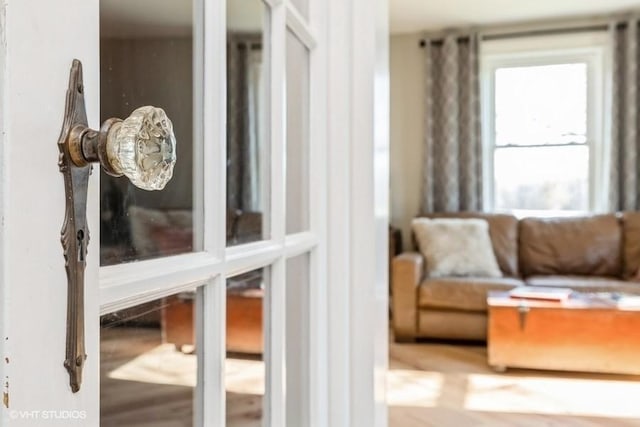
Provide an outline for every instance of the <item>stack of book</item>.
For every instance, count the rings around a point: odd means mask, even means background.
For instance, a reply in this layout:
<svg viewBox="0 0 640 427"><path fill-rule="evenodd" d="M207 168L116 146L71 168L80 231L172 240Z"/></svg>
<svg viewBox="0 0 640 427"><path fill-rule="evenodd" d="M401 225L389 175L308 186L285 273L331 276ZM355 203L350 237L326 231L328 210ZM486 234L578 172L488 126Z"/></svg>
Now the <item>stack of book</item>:
<svg viewBox="0 0 640 427"><path fill-rule="evenodd" d="M510 297L515 298L533 299L555 301L564 301L569 298L573 291L568 288L540 287L529 286L524 287L513 288L509 293Z"/></svg>

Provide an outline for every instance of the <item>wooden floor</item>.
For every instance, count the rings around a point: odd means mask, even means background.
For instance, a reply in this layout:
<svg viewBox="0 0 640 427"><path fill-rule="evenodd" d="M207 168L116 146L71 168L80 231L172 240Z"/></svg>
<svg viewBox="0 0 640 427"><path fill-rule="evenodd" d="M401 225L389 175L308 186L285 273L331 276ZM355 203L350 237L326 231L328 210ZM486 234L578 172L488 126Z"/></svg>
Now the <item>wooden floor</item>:
<svg viewBox="0 0 640 427"><path fill-rule="evenodd" d="M437 427L596 427L640 427L640 377L551 372L528 370L510 370L503 374L496 373L487 366L485 346L481 345L441 344L436 343L398 344L390 343L390 368L388 374L388 396L390 427L432 426ZM116 328L102 330L101 349L101 414L103 427L189 427L193 425L193 401L197 365L196 356L175 351L173 345L163 344L158 330L139 328ZM225 376L227 384L227 427L257 427L261 425L264 384L264 366L261 360L231 356L227 359Z"/></svg>
<svg viewBox="0 0 640 427"><path fill-rule="evenodd" d="M514 369L500 375L487 367L485 345L438 344L434 343L404 344L390 343L390 369L388 375L388 396L390 427L415 427L419 426L450 427L484 426L489 427L554 427L619 427L640 426L640 377L552 372Z"/></svg>
<svg viewBox="0 0 640 427"><path fill-rule="evenodd" d="M101 330L101 427L193 427L194 392L197 378L197 359L195 355L176 351L175 346L162 343L159 329L145 328L121 327ZM230 354L226 361L226 407L228 427L261 427L263 397L264 393L264 363L256 358Z"/></svg>

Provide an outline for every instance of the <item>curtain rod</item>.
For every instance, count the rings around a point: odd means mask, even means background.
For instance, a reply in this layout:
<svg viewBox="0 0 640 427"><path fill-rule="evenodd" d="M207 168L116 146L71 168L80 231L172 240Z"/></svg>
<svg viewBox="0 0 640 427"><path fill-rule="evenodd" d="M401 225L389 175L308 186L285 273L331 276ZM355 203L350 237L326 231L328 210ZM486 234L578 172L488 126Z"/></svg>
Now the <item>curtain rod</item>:
<svg viewBox="0 0 640 427"><path fill-rule="evenodd" d="M588 25L576 27L560 28L554 28L522 31L518 31L481 35L479 39L486 41L525 37L553 35L574 33L600 31L607 31L610 25L604 24L598 24L596 25ZM444 42L444 37L434 38L432 43L437 45ZM426 43L425 39L421 39L419 42L419 47L425 47ZM622 28L627 25L624 21L616 26L618 28ZM458 40L468 40L470 36L461 36Z"/></svg>

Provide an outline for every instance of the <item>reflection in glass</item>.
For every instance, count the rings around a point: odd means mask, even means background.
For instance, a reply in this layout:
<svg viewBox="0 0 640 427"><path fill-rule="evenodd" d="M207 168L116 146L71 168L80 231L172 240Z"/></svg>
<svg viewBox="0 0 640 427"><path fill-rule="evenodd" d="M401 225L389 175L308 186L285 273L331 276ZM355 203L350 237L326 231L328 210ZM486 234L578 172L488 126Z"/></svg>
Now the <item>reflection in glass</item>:
<svg viewBox="0 0 640 427"><path fill-rule="evenodd" d="M100 405L101 427L193 426L194 393L197 380L197 356L193 353L194 343L192 293L171 296L106 315L101 317L100 356Z"/></svg>
<svg viewBox="0 0 640 427"><path fill-rule="evenodd" d="M286 40L286 48L287 56L286 61L287 119L286 194L287 200L286 209L286 230L288 234L309 230L309 77L309 51L293 33L288 30Z"/></svg>
<svg viewBox="0 0 640 427"><path fill-rule="evenodd" d="M264 296L268 278L267 270L260 269L227 279L227 313L226 317L227 355L225 366L226 404L226 426L231 427L258 427L262 425L265 385L265 367L263 359L264 341Z"/></svg>
<svg viewBox="0 0 640 427"><path fill-rule="evenodd" d="M309 392L308 388L310 369L308 362L310 350L309 314L310 310L309 291L310 282L309 269L309 255L305 254L286 260L286 359L287 363L286 376L286 382L287 398L286 402L287 414L287 426L292 427L309 425Z"/></svg>
<svg viewBox="0 0 640 427"><path fill-rule="evenodd" d="M136 188L125 178L112 178L101 171L101 266L191 252L193 247L193 106L192 1L174 0L155 2L142 13L141 3L115 0L100 0L100 115L102 121L111 117L127 118L137 107L152 105L164 109L172 122L177 143L176 150L177 160L171 180L162 191L147 191Z"/></svg>
<svg viewBox="0 0 640 427"><path fill-rule="evenodd" d="M267 103L265 86L267 74L263 49L263 27L264 5L262 0L228 0L227 5L227 240L228 246L260 240L266 235L264 214L267 210L268 190L268 147L266 133L266 107Z"/></svg>

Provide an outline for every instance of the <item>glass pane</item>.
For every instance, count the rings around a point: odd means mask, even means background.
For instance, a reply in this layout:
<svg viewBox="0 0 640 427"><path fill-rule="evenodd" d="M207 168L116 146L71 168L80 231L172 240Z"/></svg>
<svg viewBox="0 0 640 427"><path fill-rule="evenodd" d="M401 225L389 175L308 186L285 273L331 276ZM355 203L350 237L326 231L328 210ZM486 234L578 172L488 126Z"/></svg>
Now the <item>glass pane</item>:
<svg viewBox="0 0 640 427"><path fill-rule="evenodd" d="M197 358L194 353L193 308L193 293L185 293L164 298L110 314L101 317L101 352L100 356L101 376L100 385L101 427L193 426L194 393L197 380Z"/></svg>
<svg viewBox="0 0 640 427"><path fill-rule="evenodd" d="M573 210L588 211L589 205L588 184L589 154L587 146L556 146L548 147L498 148L495 152L494 164L495 182L495 209L548 210Z"/></svg>
<svg viewBox="0 0 640 427"><path fill-rule="evenodd" d="M125 178L113 178L101 172L101 265L107 265L190 252L193 247L193 110L192 0L170 0L159 2L131 2L116 0L100 0L100 115L102 121L112 117L126 118L139 106L152 105L163 108L172 121L177 143L176 153L177 159L172 179L162 191L147 191L136 188Z"/></svg>
<svg viewBox="0 0 640 427"><path fill-rule="evenodd" d="M291 2L304 18L309 19L309 0L290 0L290 4Z"/></svg>
<svg viewBox="0 0 640 427"><path fill-rule="evenodd" d="M261 269L227 279L227 313L226 317L227 357L225 365L226 405L226 427L262 427L263 410L265 389L265 366L263 360L264 338L264 301L265 291L268 287L268 271Z"/></svg>
<svg viewBox="0 0 640 427"><path fill-rule="evenodd" d="M497 145L531 145L581 143L586 143L587 119L587 65L583 63L523 67L501 68L495 72L495 124Z"/></svg>
<svg viewBox="0 0 640 427"><path fill-rule="evenodd" d="M287 57L286 61L287 117L286 182L286 230L288 234L309 230L309 77L309 51L293 33L289 31L287 32L286 47Z"/></svg>
<svg viewBox="0 0 640 427"><path fill-rule="evenodd" d="M263 0L227 0L227 7L227 246L260 240L268 235L266 216L269 196L269 154L267 132L267 95L266 86L268 69L263 52L263 31L265 8Z"/></svg>
<svg viewBox="0 0 640 427"><path fill-rule="evenodd" d="M309 332L309 313L310 309L309 296L309 256L305 254L286 260L286 356L287 364L286 374L287 406L287 426L292 427L305 426L310 424L309 415L309 378L310 368L308 363L310 351Z"/></svg>

